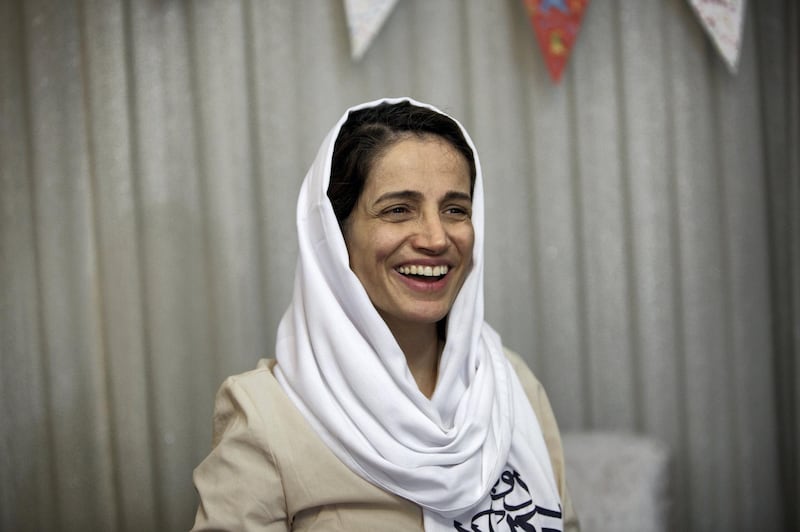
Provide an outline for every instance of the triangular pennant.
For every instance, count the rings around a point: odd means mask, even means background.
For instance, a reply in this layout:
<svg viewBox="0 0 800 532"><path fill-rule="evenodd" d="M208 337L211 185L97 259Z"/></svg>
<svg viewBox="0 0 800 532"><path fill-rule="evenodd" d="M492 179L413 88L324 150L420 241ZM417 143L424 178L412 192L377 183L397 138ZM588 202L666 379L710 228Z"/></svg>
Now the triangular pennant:
<svg viewBox="0 0 800 532"><path fill-rule="evenodd" d="M364 54L388 17L398 0L345 0L345 6L351 46L351 57L355 60L359 60Z"/></svg>
<svg viewBox="0 0 800 532"><path fill-rule="evenodd" d="M745 0L688 0L715 46L723 58L731 73L736 73L741 45L741 38L745 8Z"/></svg>
<svg viewBox="0 0 800 532"><path fill-rule="evenodd" d="M547 68L553 81L558 83L578 34L583 16L590 0L525 0L530 20L534 30L545 60Z"/></svg>

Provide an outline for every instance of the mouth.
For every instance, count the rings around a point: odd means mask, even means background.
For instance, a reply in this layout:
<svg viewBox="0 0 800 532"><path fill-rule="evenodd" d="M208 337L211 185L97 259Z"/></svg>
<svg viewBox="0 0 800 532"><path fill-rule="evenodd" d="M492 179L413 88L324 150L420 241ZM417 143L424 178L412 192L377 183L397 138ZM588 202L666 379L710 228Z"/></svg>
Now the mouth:
<svg viewBox="0 0 800 532"><path fill-rule="evenodd" d="M434 266L426 265L403 265L405 266L400 266L395 269L399 274L411 279L423 282L435 282L441 280L447 275L449 268L447 265Z"/></svg>

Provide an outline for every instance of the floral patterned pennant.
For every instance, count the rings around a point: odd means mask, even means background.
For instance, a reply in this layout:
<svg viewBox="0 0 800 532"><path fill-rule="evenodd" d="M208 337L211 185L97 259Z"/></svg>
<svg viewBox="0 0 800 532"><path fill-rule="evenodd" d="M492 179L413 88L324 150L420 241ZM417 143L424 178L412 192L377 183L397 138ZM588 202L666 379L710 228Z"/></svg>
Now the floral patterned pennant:
<svg viewBox="0 0 800 532"><path fill-rule="evenodd" d="M736 73L741 45L741 38L745 8L745 0L688 0L709 36L725 62L731 73Z"/></svg>
<svg viewBox="0 0 800 532"><path fill-rule="evenodd" d="M345 0L345 6L351 46L351 56L354 60L358 60L365 54L371 43L394 8L398 0Z"/></svg>

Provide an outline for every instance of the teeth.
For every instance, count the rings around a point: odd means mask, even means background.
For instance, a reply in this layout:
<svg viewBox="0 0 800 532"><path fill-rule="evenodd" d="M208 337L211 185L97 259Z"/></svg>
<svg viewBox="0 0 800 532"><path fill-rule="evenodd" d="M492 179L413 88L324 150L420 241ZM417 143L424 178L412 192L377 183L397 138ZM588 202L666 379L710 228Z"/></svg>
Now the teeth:
<svg viewBox="0 0 800 532"><path fill-rule="evenodd" d="M402 266L397 269L401 274L409 275L418 275L432 277L436 277L447 274L449 270L448 266L444 265L440 266L433 266L414 265L410 266Z"/></svg>

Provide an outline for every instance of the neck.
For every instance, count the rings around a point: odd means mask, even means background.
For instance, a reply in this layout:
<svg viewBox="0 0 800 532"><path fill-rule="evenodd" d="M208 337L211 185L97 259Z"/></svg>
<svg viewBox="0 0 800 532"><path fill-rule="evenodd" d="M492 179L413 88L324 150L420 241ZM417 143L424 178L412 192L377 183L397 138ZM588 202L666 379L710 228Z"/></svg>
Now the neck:
<svg viewBox="0 0 800 532"><path fill-rule="evenodd" d="M436 324L417 325L395 324L388 324L405 356L410 371L419 389L426 397L430 398L435 390L438 373L439 360L443 345L439 338Z"/></svg>

